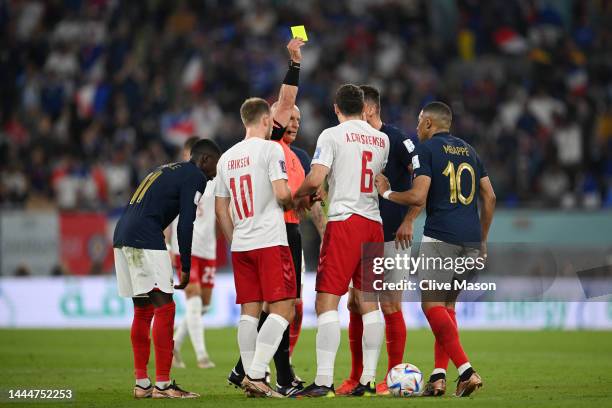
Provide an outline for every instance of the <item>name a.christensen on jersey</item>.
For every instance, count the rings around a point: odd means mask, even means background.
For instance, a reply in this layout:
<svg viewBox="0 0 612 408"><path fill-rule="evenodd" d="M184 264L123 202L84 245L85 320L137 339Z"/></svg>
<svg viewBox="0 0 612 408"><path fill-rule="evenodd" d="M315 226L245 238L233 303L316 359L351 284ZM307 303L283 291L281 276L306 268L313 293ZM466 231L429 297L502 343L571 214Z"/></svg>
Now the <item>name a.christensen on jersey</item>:
<svg viewBox="0 0 612 408"><path fill-rule="evenodd" d="M417 286L421 291L447 291L451 290L474 291L496 291L496 283L492 282L478 282L474 283L463 280L461 281L455 280L452 282L438 282L435 280L423 280L418 283L416 282L403 279L398 282L385 282L381 279L373 280L373 288L377 291L405 291L403 290L413 291L417 290Z"/></svg>
<svg viewBox="0 0 612 408"><path fill-rule="evenodd" d="M250 166L250 160L249 156L247 156L237 159L229 160L227 164L227 170L232 170Z"/></svg>
<svg viewBox="0 0 612 408"><path fill-rule="evenodd" d="M364 135L355 133L346 133L346 142L354 142L368 145L372 145L377 146L383 148L385 147L385 140L381 137L368 135Z"/></svg>

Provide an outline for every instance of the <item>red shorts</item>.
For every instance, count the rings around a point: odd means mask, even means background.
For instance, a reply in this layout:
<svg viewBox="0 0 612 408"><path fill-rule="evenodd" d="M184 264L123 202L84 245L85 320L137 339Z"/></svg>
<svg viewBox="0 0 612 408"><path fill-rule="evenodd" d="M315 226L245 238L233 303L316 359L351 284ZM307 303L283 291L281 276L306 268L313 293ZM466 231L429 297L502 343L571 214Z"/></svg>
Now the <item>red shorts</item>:
<svg viewBox="0 0 612 408"><path fill-rule="evenodd" d="M234 278L237 296L236 303L240 304L264 301L273 302L285 299L296 298L297 293L295 272L291 253L288 246L274 246L246 251L232 252L232 261L234 273Z"/></svg>
<svg viewBox="0 0 612 408"><path fill-rule="evenodd" d="M343 221L331 221L327 223L322 245L316 279L316 291L333 294L341 296L347 293L349 285L352 278L354 288L362 290L362 270L363 264L362 259L368 259L362 256L362 244L373 243L384 243L382 224L358 215L353 215ZM375 245L375 250L382 249L382 245ZM368 257L377 255L372 253ZM377 256L383 256L382 252Z"/></svg>
<svg viewBox="0 0 612 408"><path fill-rule="evenodd" d="M195 256L191 256L191 263L189 284L198 284L202 287L210 288L214 288L214 281L216 270L216 261L214 260L202 258ZM179 254L174 254L174 266L179 272L179 279L180 277L180 267L181 263Z"/></svg>

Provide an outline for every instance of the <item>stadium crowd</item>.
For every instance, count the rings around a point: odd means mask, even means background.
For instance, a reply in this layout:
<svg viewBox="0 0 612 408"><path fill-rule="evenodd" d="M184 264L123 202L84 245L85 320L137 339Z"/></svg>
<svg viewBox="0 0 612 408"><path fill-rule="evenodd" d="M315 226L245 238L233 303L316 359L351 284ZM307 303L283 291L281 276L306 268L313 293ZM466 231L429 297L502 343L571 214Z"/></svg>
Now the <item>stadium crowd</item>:
<svg viewBox="0 0 612 408"><path fill-rule="evenodd" d="M612 207L612 48L612 3L607 1L551 0L450 0L252 1L246 0L166 1L72 0L60 1L5 1L0 1L0 207L113 209L123 205L137 184L153 166L175 159L180 145L189 134L215 139L224 150L244 136L238 109L246 96L274 97L286 67L285 46L291 24L306 24L310 40L305 48L298 102L303 116L297 144L312 152L318 133L335 122L331 94L340 82L369 83L379 86L383 94L382 118L414 134L419 109L434 98L449 102L455 113L453 133L473 144L485 162L502 206L589 208Z"/></svg>

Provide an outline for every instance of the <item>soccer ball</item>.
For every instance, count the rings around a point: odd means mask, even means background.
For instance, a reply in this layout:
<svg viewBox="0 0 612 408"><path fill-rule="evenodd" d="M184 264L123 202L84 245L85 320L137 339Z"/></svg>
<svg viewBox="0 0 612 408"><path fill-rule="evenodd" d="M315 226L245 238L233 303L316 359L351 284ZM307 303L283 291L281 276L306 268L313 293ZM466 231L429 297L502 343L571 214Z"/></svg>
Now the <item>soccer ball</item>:
<svg viewBox="0 0 612 408"><path fill-rule="evenodd" d="M419 369L419 368L409 363L402 363L392 368L387 375L387 384L391 394L396 397L406 397L417 396L421 394L423 390L423 375Z"/></svg>

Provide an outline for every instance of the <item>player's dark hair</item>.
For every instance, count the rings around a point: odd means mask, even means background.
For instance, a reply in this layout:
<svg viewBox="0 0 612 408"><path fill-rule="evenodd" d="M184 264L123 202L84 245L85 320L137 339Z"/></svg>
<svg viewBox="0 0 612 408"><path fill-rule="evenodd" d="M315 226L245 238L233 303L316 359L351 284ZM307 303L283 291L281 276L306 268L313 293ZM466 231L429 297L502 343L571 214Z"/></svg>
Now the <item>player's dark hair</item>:
<svg viewBox="0 0 612 408"><path fill-rule="evenodd" d="M450 127L452 120L452 112L449 106L444 103L439 101L435 101L428 104L422 109L423 114L428 114L435 117L441 122L449 126Z"/></svg>
<svg viewBox="0 0 612 408"><path fill-rule="evenodd" d="M240 109L240 113L242 121L245 126L255 125L262 115L270 113L270 106L266 100L260 98L254 97L245 100Z"/></svg>
<svg viewBox="0 0 612 408"><path fill-rule="evenodd" d="M191 151L191 161L197 163L203 155L208 155L221 156L221 150L217 144L213 141L209 139L200 139L192 146Z"/></svg>
<svg viewBox="0 0 612 408"><path fill-rule="evenodd" d="M376 106L377 111L380 111L381 102L380 101L380 91L376 87L369 85L360 85L360 89L364 92L364 101L368 103L372 104Z"/></svg>
<svg viewBox="0 0 612 408"><path fill-rule="evenodd" d="M199 137L195 136L190 136L185 142L183 148L190 151L193 147L200 139Z"/></svg>
<svg viewBox="0 0 612 408"><path fill-rule="evenodd" d="M364 104L364 92L357 86L353 84L343 84L337 91L335 97L335 103L342 114L346 116L352 116L361 114L363 112Z"/></svg>

